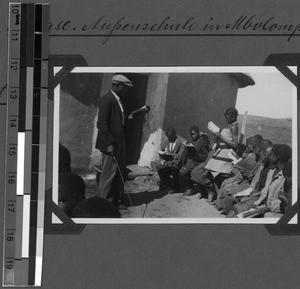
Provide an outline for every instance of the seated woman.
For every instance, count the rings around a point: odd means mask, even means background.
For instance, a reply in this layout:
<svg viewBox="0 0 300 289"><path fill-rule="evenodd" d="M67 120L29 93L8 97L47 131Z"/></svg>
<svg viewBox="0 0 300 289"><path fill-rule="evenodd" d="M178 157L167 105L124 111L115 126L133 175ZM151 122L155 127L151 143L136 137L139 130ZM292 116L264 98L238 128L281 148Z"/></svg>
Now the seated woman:
<svg viewBox="0 0 300 289"><path fill-rule="evenodd" d="M264 140L259 143L257 137L253 137L247 140L247 155L244 160L249 164L249 168L247 172L241 169L240 168L235 176L225 180L222 184L217 197L215 204L219 210L224 210L224 213L228 213L232 209L225 204L230 204L230 199L233 206L235 199L233 196L237 193L249 188L251 186L250 184L257 171L259 171L258 175L264 166L263 159L266 153L267 148L272 147L272 143L268 140Z"/></svg>
<svg viewBox="0 0 300 289"><path fill-rule="evenodd" d="M243 208L243 210L240 209L238 213L249 210L251 207L256 208L267 208L273 213L281 213L281 202L280 198L284 193L284 183L285 181L282 170L285 165L286 165L292 154L291 149L288 145L280 144L276 144L272 149L269 157L270 165L270 169L267 175L264 188L256 194L254 194L244 202L242 200L241 204L247 204ZM234 207L238 207L236 204Z"/></svg>
<svg viewBox="0 0 300 289"><path fill-rule="evenodd" d="M198 166L192 171L191 176L191 180L201 185L203 190L208 191L208 201L211 202L216 194L217 191L221 184L225 179L230 177L232 172L233 167L232 160L227 156L231 149L236 149L238 142L238 124L237 120L238 112L235 108L232 107L225 110L224 113L225 118L228 124L228 127L223 129L219 132L214 134L215 144L213 145L214 151L211 158L208 161L205 166Z"/></svg>

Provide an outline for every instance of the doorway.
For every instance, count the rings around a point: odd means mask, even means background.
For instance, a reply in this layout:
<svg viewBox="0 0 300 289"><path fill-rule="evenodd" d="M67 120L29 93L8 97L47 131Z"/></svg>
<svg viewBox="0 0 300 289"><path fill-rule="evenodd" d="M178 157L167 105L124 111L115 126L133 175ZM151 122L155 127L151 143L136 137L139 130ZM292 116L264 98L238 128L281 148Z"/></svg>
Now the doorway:
<svg viewBox="0 0 300 289"><path fill-rule="evenodd" d="M126 157L127 164L137 164L140 154L140 149L141 141L143 130L144 114L140 114L135 116L132 120L126 120L125 123ZM132 87L129 95L123 101L124 109L127 116L133 111L145 105L146 103L146 97L149 74L125 73L121 73L132 81L134 87Z"/></svg>

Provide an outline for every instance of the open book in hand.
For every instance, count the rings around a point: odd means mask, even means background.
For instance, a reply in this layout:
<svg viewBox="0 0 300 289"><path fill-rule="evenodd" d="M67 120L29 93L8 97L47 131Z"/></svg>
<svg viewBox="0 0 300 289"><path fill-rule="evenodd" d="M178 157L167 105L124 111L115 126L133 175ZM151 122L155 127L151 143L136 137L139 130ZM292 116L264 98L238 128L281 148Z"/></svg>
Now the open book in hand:
<svg viewBox="0 0 300 289"><path fill-rule="evenodd" d="M186 143L188 144L184 144L188 151L191 152L196 152L196 150L193 144L191 143Z"/></svg>
<svg viewBox="0 0 300 289"><path fill-rule="evenodd" d="M231 149L228 154L228 156L231 160L232 158L232 162L234 165L238 163L241 159L242 158L239 158L235 152Z"/></svg>
<svg viewBox="0 0 300 289"><path fill-rule="evenodd" d="M232 164L233 162L234 166L240 170L242 170L246 173L244 174L250 174L252 172L253 168L253 166L248 163L245 159L241 158L238 157L235 152L231 149L229 153L228 152L228 156L231 160L232 158Z"/></svg>
<svg viewBox="0 0 300 289"><path fill-rule="evenodd" d="M252 188L248 188L248 189L242 191L235 194L234 196L236 197L240 197L249 196L251 194L252 190Z"/></svg>
<svg viewBox="0 0 300 289"><path fill-rule="evenodd" d="M145 105L140 108L131 112L131 114L135 115L145 112L145 113L150 111L150 106L146 105Z"/></svg>
<svg viewBox="0 0 300 289"><path fill-rule="evenodd" d="M208 123L208 129L213 133L218 133L220 132L220 128L211 121L209 122Z"/></svg>
<svg viewBox="0 0 300 289"><path fill-rule="evenodd" d="M174 159L173 155L167 152L160 150L159 149L158 153L161 159L168 161L172 160Z"/></svg>

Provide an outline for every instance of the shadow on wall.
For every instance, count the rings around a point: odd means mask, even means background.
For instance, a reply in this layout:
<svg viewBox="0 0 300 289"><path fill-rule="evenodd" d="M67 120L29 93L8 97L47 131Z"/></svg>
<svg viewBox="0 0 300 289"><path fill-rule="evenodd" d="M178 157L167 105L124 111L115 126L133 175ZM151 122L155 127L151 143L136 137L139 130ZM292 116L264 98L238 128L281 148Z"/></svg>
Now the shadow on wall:
<svg viewBox="0 0 300 289"><path fill-rule="evenodd" d="M97 113L97 106L100 95L103 74L83 73L70 73L61 84L60 99L60 142L69 149L72 156L72 160L71 167L78 171L85 170L90 166L92 150L91 144L93 139L94 129L94 123Z"/></svg>
<svg viewBox="0 0 300 289"><path fill-rule="evenodd" d="M186 139L190 139L189 132L189 128L194 124L199 126L200 130L207 133L208 132L207 125L208 121L212 121L220 127L224 127L227 126L223 113L224 109L235 105L239 83L236 79L225 73L178 73L174 73L169 76L165 115L163 128L164 130L170 127L174 127L179 135Z"/></svg>

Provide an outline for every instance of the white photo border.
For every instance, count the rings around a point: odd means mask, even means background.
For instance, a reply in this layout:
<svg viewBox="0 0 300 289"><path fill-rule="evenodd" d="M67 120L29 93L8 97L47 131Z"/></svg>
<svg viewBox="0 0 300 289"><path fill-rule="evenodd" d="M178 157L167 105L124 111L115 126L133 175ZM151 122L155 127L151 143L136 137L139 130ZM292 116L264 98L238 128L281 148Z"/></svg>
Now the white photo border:
<svg viewBox="0 0 300 289"><path fill-rule="evenodd" d="M69 73L160 73L247 73L282 73L274 66L188 66L144 67L92 67L76 67ZM118 219L110 218L71 218L75 224L276 224L279 218L248 218L244 219L238 218L152 218L122 218ZM54 105L53 130L53 152L52 191L52 200L58 206L58 179L59 135L60 85L58 84L54 89ZM297 89L291 82L292 88L292 147L293 151L292 176L293 181L292 186L292 205L297 202L298 174L297 175L298 167L297 124ZM63 223L52 213L52 224L58 224ZM56 65L53 69L54 76L63 68ZM297 76L297 66L289 66L289 69ZM290 220L289 224L297 224L297 214Z"/></svg>

